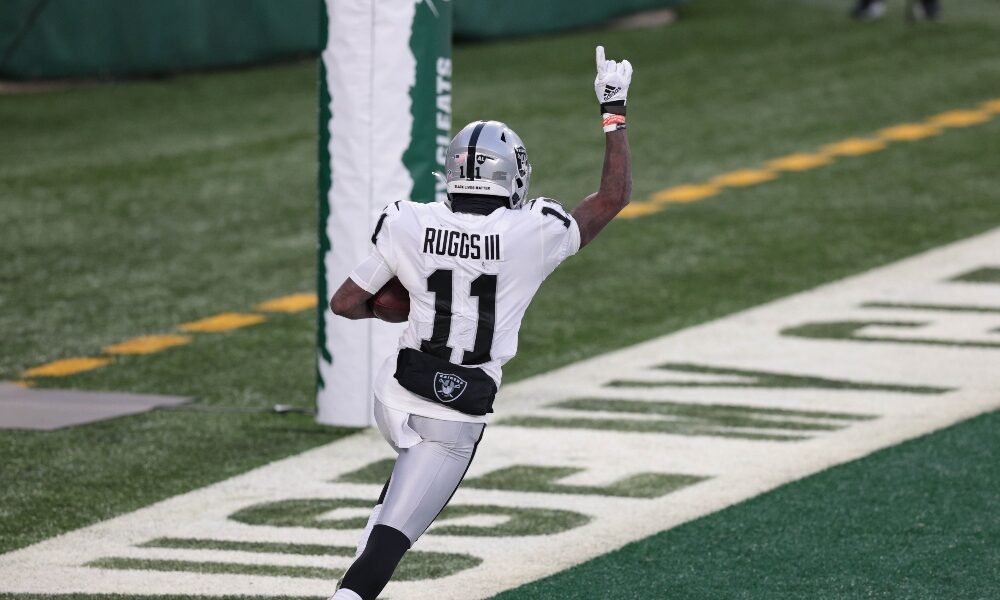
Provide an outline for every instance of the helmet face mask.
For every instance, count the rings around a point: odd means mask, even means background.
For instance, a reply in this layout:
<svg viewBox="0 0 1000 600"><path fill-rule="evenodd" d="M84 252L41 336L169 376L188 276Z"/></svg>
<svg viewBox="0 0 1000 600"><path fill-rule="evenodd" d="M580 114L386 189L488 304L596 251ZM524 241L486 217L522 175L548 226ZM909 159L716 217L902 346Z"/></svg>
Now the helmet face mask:
<svg viewBox="0 0 1000 600"><path fill-rule="evenodd" d="M502 197L506 199L508 208L519 208L527 198L528 187L530 182L531 166L521 138L503 123L496 121L477 121L465 126L454 138L448 148L445 177L448 194L467 194Z"/></svg>

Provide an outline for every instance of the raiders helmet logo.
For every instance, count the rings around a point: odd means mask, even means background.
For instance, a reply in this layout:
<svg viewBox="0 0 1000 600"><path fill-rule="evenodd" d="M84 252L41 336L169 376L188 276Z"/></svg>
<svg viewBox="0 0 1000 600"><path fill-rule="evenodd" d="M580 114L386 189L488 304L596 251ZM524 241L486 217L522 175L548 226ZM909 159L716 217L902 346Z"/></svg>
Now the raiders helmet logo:
<svg viewBox="0 0 1000 600"><path fill-rule="evenodd" d="M515 148L515 155L519 174L522 176L526 175L527 171L527 166L528 164L526 151L523 147L519 146Z"/></svg>
<svg viewBox="0 0 1000 600"><path fill-rule="evenodd" d="M467 387L467 382L454 374L436 372L434 379L434 392L438 400L444 403L449 403L460 397Z"/></svg>

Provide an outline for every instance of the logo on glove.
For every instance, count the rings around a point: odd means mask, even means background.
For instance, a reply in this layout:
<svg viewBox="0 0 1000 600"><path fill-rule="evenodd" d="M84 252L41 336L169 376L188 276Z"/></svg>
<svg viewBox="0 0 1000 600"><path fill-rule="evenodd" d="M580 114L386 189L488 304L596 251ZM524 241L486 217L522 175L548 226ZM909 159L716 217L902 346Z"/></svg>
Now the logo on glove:
<svg viewBox="0 0 1000 600"><path fill-rule="evenodd" d="M603 101L608 101L618 93L622 88L613 86L610 85L606 85L604 90L603 97Z"/></svg>
<svg viewBox="0 0 1000 600"><path fill-rule="evenodd" d="M449 403L455 400L462 395L466 389L468 384L465 380L453 374L436 372L434 379L434 391L438 400L443 403Z"/></svg>

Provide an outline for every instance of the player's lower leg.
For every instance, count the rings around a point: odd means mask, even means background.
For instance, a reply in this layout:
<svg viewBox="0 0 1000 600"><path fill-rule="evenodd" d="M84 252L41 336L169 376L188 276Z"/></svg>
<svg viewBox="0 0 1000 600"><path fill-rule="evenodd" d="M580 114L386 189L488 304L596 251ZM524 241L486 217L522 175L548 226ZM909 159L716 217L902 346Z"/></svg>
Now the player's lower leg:
<svg viewBox="0 0 1000 600"><path fill-rule="evenodd" d="M391 527L379 524L373 527L364 549L345 574L341 583L341 588L330 600L375 600L379 594L389 581L398 564L411 545L410 540L401 532Z"/></svg>
<svg viewBox="0 0 1000 600"><path fill-rule="evenodd" d="M362 554L365 548L373 528L382 510L383 504L391 479L386 481L376 504L373 508L357 546L355 557L356 558Z"/></svg>

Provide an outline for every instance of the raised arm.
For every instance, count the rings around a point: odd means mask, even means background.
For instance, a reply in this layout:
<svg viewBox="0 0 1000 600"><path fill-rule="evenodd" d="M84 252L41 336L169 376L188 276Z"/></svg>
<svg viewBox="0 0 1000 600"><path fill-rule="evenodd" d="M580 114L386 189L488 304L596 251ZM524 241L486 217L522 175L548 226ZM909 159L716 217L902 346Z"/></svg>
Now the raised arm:
<svg viewBox="0 0 1000 600"><path fill-rule="evenodd" d="M631 159L625 125L625 112L626 98L632 72L631 64L626 60L618 63L604 59L604 47L598 46L596 51L597 65L597 77L595 81L595 90L601 103L601 110L606 141L604 161L599 191L586 197L571 213L580 228L581 248L587 244L628 204L631 193Z"/></svg>
<svg viewBox="0 0 1000 600"><path fill-rule="evenodd" d="M598 234L629 202L631 191L631 159L626 131L622 129L606 133L606 148L600 186L598 191L588 196L571 212L579 226L582 247L595 238Z"/></svg>

